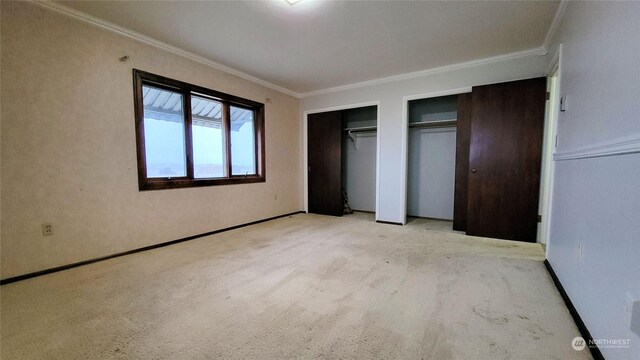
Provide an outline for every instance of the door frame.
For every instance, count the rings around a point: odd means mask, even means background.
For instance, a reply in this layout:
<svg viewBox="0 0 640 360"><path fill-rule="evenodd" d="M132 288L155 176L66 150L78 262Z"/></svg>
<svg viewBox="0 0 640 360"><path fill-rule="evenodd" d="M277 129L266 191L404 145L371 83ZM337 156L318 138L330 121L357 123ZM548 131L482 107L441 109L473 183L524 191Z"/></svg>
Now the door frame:
<svg viewBox="0 0 640 360"><path fill-rule="evenodd" d="M543 135L545 139L552 139L543 150L543 158L542 167L546 169L544 176L541 177L541 183L540 196L541 200L539 210L542 220L539 227L537 242L545 244L546 252L548 252L550 240L551 219L555 177L555 161L552 159L557 147L556 138L558 135L558 127L560 110L562 62L562 52L563 46L561 43L549 64L546 73L548 82L555 86L550 90L551 94L547 108L545 119L545 130ZM553 123L550 127L548 123L553 119ZM552 77L555 77L555 81L551 83Z"/></svg>
<svg viewBox="0 0 640 360"><path fill-rule="evenodd" d="M381 136L380 127L380 100L350 104L317 109L307 110L303 112L302 121L302 139L303 165L302 169L303 181L303 210L308 214L308 128L308 115L318 113L344 110L372 106L376 106L376 124L377 128L376 141L376 178L375 221L378 221L379 207L380 175L379 171L380 149L380 140Z"/></svg>
<svg viewBox="0 0 640 360"><path fill-rule="evenodd" d="M423 99L468 93L472 91L472 86L464 87L418 94L406 96L404 96L402 101L401 134L401 174L403 174L403 180L401 183L402 203L402 212L403 226L407 223L408 171L408 136L409 132L408 105L409 101Z"/></svg>

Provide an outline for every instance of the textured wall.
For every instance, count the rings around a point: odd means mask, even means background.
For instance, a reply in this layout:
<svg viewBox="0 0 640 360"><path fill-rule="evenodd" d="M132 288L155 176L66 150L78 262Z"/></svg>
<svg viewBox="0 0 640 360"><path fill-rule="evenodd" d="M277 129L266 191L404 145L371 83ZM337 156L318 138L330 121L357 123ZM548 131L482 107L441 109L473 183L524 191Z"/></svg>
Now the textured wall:
<svg viewBox="0 0 640 360"><path fill-rule="evenodd" d="M2 168L1 213L1 271L4 278L128 250L273 216L300 210L300 189L299 100L292 97L117 34L27 3L2 2L1 35ZM271 102L266 104L267 183L138 192L132 84L132 67L262 102L271 97ZM40 225L45 222L53 222L55 235L42 237ZM125 54L131 59L124 64L117 60Z"/></svg>

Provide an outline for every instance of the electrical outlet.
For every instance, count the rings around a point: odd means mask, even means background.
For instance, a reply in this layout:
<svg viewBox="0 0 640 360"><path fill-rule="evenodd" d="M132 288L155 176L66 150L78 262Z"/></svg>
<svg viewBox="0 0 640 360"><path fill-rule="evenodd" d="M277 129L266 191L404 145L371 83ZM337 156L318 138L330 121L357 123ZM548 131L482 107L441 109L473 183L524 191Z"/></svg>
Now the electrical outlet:
<svg viewBox="0 0 640 360"><path fill-rule="evenodd" d="M568 107L568 97L567 95L560 97L560 111L563 112L567 111Z"/></svg>
<svg viewBox="0 0 640 360"><path fill-rule="evenodd" d="M634 333L640 337L640 300L637 300L633 302L633 303L631 311L631 323L630 330Z"/></svg>
<svg viewBox="0 0 640 360"><path fill-rule="evenodd" d="M625 303L624 301L625 311L626 313L631 314L632 310L633 302L634 302L634 298L631 293L627 292L626 294L625 292Z"/></svg>
<svg viewBox="0 0 640 360"><path fill-rule="evenodd" d="M43 236L48 236L53 235L53 225L50 223L46 223L42 224L42 232Z"/></svg>
<svg viewBox="0 0 640 360"><path fill-rule="evenodd" d="M577 247L577 251L578 259L579 261L582 257L583 253L583 248L580 242L579 244L578 242Z"/></svg>
<svg viewBox="0 0 640 360"><path fill-rule="evenodd" d="M640 336L640 302L639 298L635 297L630 293L625 293L625 311L630 319L630 330L634 333Z"/></svg>

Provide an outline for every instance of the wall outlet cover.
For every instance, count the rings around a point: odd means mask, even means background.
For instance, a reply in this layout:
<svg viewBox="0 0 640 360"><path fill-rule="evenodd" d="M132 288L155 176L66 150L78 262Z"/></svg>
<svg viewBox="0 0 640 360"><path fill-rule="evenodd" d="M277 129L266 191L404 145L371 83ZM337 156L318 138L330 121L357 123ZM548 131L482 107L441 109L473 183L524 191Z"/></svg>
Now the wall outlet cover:
<svg viewBox="0 0 640 360"><path fill-rule="evenodd" d="M53 225L50 223L43 223L41 229L42 227L42 235L45 236L49 236L53 235Z"/></svg>
<svg viewBox="0 0 640 360"><path fill-rule="evenodd" d="M631 325L630 327L631 331L640 337L640 300L635 300L632 305L631 316Z"/></svg>
<svg viewBox="0 0 640 360"><path fill-rule="evenodd" d="M568 97L565 95L560 98L560 111L565 112L567 109Z"/></svg>

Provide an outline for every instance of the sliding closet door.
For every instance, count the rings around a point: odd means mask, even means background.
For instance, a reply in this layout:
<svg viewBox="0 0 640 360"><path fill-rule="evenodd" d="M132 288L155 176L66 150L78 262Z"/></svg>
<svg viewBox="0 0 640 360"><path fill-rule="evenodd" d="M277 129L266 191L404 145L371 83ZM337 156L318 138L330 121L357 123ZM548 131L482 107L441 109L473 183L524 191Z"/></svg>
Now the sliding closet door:
<svg viewBox="0 0 640 360"><path fill-rule="evenodd" d="M466 230L468 198L469 155L470 151L471 118L472 112L472 93L458 94L457 124L456 135L456 156L455 179L454 209L453 216L453 230L462 231Z"/></svg>
<svg viewBox="0 0 640 360"><path fill-rule="evenodd" d="M544 121L546 85L546 78L533 79L476 87L472 88L472 112L469 168L467 226L467 234L471 235L522 241L535 242L536 238L540 180L541 155Z"/></svg>
<svg viewBox="0 0 640 360"><path fill-rule="evenodd" d="M312 213L339 216L343 216L342 185L342 117L341 110L322 113L308 115L308 211Z"/></svg>

